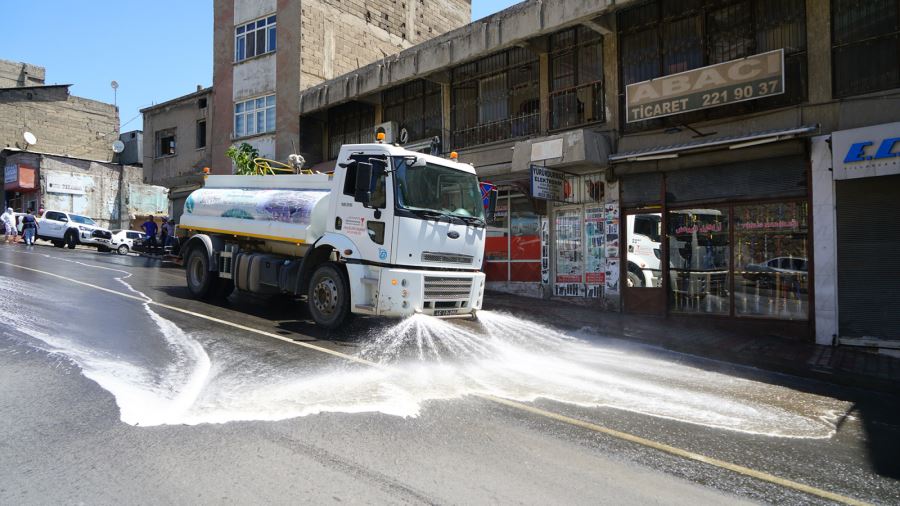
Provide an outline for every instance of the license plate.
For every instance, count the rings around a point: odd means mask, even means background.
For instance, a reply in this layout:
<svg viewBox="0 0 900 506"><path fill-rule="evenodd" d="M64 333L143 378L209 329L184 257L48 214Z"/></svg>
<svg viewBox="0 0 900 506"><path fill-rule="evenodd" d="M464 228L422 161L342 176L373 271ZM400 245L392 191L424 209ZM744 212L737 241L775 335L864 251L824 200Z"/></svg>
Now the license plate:
<svg viewBox="0 0 900 506"><path fill-rule="evenodd" d="M453 315L457 314L457 310L435 310L434 315L435 316L446 316Z"/></svg>

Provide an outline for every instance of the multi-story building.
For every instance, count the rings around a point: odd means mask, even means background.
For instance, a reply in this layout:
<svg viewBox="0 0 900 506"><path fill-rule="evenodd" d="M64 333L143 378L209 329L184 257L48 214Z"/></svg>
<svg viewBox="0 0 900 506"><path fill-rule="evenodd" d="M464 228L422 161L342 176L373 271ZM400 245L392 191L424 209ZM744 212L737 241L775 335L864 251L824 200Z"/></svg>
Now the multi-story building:
<svg viewBox="0 0 900 506"><path fill-rule="evenodd" d="M214 105L222 120L213 122L211 132L212 166L213 172L229 172L231 165L224 153L232 143L246 142L256 147L262 155L282 160L298 149L301 130L298 95L301 90L381 59L469 22L471 15L471 0L396 1L376 0L343 1L339 0L216 0L214 31Z"/></svg>
<svg viewBox="0 0 900 506"><path fill-rule="evenodd" d="M602 308L714 324L741 326L812 339L819 343L871 343L888 348L900 341L900 293L891 287L900 270L891 257L900 240L900 73L900 0L861 3L848 0L642 0L541 2L532 0L321 83L300 93L301 150L312 163L333 160L341 143L372 140L376 127L397 133L394 140L425 149L455 150L475 165L481 177L500 186L498 211L490 223L485 269L494 287L546 297L566 297Z"/></svg>
<svg viewBox="0 0 900 506"><path fill-rule="evenodd" d="M196 92L140 110L144 119L143 153L144 159L144 181L150 184L163 186L169 189L169 216L177 221L183 211L184 203L189 193L200 187L203 181L203 169L211 165L212 151L208 138L213 119L212 106L214 89L198 86Z"/></svg>
<svg viewBox="0 0 900 506"><path fill-rule="evenodd" d="M45 68L29 64L0 60L0 164L4 169L4 204L19 211L36 210L43 205L67 205L63 210L87 214L105 223L119 219L118 196L123 188L130 188L126 183L112 182L131 180L139 168L125 168L113 161L114 157L113 144L118 138L119 121L118 110L114 105L73 96L69 92L69 85L45 85ZM114 172L120 176L110 176Z"/></svg>

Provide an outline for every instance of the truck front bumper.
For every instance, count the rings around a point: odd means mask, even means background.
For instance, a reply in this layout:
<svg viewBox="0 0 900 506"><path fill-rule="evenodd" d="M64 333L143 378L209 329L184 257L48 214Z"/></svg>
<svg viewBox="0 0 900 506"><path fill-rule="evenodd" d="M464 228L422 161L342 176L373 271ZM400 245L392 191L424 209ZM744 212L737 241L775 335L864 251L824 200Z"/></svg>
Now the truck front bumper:
<svg viewBox="0 0 900 506"><path fill-rule="evenodd" d="M453 317L471 315L482 307L485 283L485 274L480 272L440 271L425 271L389 268L382 268L378 285L376 311L377 316L404 317L419 313L442 317Z"/></svg>

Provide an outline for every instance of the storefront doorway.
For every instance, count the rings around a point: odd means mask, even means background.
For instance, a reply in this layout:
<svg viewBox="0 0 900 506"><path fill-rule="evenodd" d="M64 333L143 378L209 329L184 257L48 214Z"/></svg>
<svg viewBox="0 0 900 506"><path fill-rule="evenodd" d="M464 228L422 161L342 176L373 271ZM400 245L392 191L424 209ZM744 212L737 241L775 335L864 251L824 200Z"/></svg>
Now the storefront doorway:
<svg viewBox="0 0 900 506"><path fill-rule="evenodd" d="M626 261L623 267L622 280L625 311L636 314L664 315L666 311L665 292L663 286L662 253L663 229L661 207L649 207L647 208L626 210L623 231L623 240Z"/></svg>

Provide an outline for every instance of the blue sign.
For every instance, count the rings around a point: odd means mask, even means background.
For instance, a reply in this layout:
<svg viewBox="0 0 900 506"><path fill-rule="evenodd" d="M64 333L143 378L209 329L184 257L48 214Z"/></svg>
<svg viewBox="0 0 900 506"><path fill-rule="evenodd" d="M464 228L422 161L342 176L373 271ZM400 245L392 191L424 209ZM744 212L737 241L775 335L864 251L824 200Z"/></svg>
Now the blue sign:
<svg viewBox="0 0 900 506"><path fill-rule="evenodd" d="M388 253L386 249L382 248L380 248L378 253L379 259L383 261L387 259L388 255Z"/></svg>
<svg viewBox="0 0 900 506"><path fill-rule="evenodd" d="M867 147L873 146L876 142L870 141L858 142L851 145L844 159L844 163L851 163L900 157L900 153L893 153L894 146L900 141L900 137L895 137L882 140L877 151L872 155L866 155Z"/></svg>

